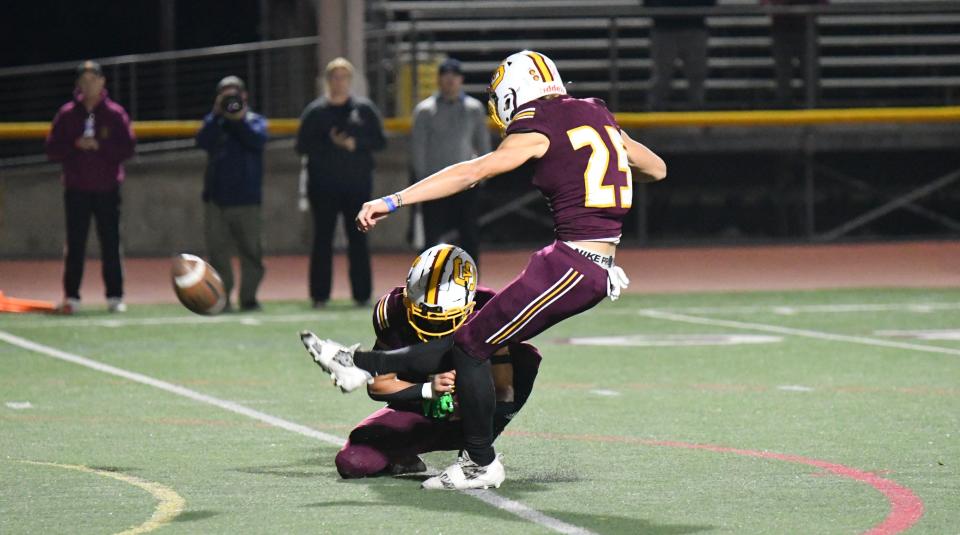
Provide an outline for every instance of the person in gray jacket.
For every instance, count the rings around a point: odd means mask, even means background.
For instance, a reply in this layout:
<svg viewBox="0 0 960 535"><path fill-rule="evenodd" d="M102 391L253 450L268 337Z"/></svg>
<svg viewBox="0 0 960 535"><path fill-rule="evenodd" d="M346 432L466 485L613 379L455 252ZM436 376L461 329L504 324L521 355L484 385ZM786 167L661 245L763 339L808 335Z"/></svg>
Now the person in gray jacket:
<svg viewBox="0 0 960 535"><path fill-rule="evenodd" d="M487 127L486 107L478 100L465 94L462 89L463 81L462 65L457 59L449 58L439 65L437 78L438 92L422 101L414 108L411 144L413 171L418 181L450 165L488 153L491 149L490 133ZM475 260L479 261L479 252L477 220L477 189L471 189L451 197L423 204L423 212L425 240L428 247L444 241L455 243L468 252ZM459 233L457 239L444 239L444 235L453 230Z"/></svg>

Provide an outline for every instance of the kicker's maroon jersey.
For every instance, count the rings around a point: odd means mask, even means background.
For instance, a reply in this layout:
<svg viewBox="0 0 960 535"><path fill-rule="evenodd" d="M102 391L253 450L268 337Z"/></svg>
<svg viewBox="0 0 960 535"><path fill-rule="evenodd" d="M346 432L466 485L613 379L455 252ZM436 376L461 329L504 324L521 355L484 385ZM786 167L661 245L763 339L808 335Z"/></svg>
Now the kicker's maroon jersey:
<svg viewBox="0 0 960 535"><path fill-rule="evenodd" d="M626 153L618 125L602 100L590 98L582 99L563 96L551 99L539 99L523 105L516 113L505 133L539 132L549 138L550 146L546 153L537 161L533 184L546 198L554 219L555 233L560 241L584 241L617 238L621 235L622 220L632 204L632 182Z"/></svg>

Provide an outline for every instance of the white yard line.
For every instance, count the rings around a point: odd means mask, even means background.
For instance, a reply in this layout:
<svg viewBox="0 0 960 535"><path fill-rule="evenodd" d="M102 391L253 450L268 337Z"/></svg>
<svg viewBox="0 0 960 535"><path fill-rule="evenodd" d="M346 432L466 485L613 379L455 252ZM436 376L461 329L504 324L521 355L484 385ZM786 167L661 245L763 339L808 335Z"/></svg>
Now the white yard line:
<svg viewBox="0 0 960 535"><path fill-rule="evenodd" d="M330 320L351 319L354 315L358 319L366 319L366 311L351 311L271 315L267 314L227 314L216 316L167 316L138 318L134 317L65 317L53 318L34 316L25 317L1 316L4 320L3 325L8 328L86 327L105 328L117 328L129 326L145 326L227 324L258 325L268 323L322 322ZM927 313L945 310L960 310L960 303L938 302L918 303L848 304L822 304L800 305L775 304L758 306L700 307L659 308L648 310L692 314L763 314L790 315L808 313L908 312ZM636 309L602 307L591 313L605 314L634 314Z"/></svg>
<svg viewBox="0 0 960 535"><path fill-rule="evenodd" d="M766 324L717 319L674 313L658 310L641 310L635 312L646 317L686 323L733 328L766 332L824 340L851 343L881 347L960 356L960 349L917 344L859 336L844 335L806 329L799 329Z"/></svg>
<svg viewBox="0 0 960 535"><path fill-rule="evenodd" d="M747 306L693 307L671 307L657 308L648 310L686 314L751 314L780 315L785 316L808 313L849 313L872 312L895 312L928 313L946 310L960 310L960 303L937 302L887 303L867 304L863 303L794 305L782 304ZM631 314L635 310L618 308L605 308L600 308L598 312L610 314Z"/></svg>
<svg viewBox="0 0 960 535"><path fill-rule="evenodd" d="M354 315L360 320L369 317L365 311L334 313L329 312L279 315L264 315L228 314L213 316L180 316L133 318L122 318L108 317L98 318L70 317L53 318L33 317L28 321L18 318L12 322L4 323L5 327L10 328L84 327L96 327L115 328L131 326L144 326L226 324L257 325L267 323L318 322L347 319Z"/></svg>
<svg viewBox="0 0 960 535"><path fill-rule="evenodd" d="M187 388L142 374L122 369L94 360L31 341L0 330L0 340L12 345L47 356L83 366L88 368L150 386L203 403L215 406L279 428L341 447L345 443L345 439L226 400L207 395ZM465 493L494 507L558 533L588 535L593 532L546 515L521 503L499 495L489 490L472 490Z"/></svg>

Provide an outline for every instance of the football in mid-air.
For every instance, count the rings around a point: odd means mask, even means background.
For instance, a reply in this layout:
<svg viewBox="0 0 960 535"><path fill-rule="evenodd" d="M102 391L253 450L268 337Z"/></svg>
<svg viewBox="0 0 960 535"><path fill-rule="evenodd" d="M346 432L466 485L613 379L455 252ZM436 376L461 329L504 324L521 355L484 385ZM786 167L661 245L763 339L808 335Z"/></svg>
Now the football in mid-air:
<svg viewBox="0 0 960 535"><path fill-rule="evenodd" d="M202 259L192 254L181 254L174 257L171 268L171 277L175 293L182 304L192 312L203 315L214 315L223 311L227 301L227 297L219 274L207 263Z"/></svg>

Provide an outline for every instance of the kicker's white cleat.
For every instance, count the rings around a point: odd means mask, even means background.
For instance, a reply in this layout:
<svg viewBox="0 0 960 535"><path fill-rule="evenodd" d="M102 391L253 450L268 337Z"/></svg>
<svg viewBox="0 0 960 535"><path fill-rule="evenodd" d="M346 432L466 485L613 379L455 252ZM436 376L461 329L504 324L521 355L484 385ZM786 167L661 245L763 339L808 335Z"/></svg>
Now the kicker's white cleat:
<svg viewBox="0 0 960 535"><path fill-rule="evenodd" d="M502 455L497 455L491 464L481 467L471 460L465 451L463 452L456 463L448 467L440 474L423 481L421 488L431 490L457 490L499 488L505 479L505 470L501 460Z"/></svg>
<svg viewBox="0 0 960 535"><path fill-rule="evenodd" d="M329 373L335 384L342 392L347 393L373 381L371 374L355 366L353 362L353 354L359 345L348 347L331 340L321 340L313 333L309 331L300 331L301 340L311 357L325 372Z"/></svg>

